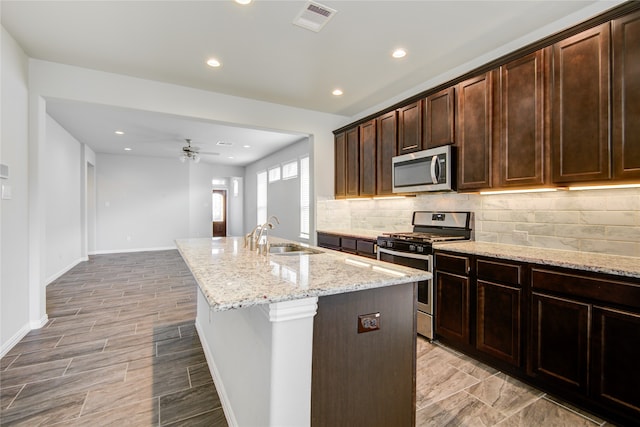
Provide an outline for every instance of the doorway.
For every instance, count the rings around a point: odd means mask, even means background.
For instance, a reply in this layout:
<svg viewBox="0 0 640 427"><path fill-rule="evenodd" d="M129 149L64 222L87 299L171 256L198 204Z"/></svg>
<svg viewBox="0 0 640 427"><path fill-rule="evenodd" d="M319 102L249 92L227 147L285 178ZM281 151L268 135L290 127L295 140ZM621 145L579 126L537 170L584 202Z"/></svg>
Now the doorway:
<svg viewBox="0 0 640 427"><path fill-rule="evenodd" d="M226 237L227 223L226 218L227 190L216 189L212 191L212 237Z"/></svg>

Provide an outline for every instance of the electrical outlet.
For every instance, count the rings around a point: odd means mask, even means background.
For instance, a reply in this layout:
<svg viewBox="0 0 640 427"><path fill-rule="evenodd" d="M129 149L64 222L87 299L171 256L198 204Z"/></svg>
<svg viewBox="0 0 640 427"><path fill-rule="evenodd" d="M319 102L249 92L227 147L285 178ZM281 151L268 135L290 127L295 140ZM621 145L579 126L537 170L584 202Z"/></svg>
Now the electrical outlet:
<svg viewBox="0 0 640 427"><path fill-rule="evenodd" d="M380 329L380 322L381 318L379 312L375 313L360 315L358 317L358 333L362 333L374 331Z"/></svg>

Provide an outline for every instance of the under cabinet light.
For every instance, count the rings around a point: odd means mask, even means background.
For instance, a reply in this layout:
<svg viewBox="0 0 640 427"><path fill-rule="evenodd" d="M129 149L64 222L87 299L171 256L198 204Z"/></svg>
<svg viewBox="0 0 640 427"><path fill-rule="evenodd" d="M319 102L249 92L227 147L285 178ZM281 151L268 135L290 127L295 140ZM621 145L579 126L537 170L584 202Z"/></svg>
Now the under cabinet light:
<svg viewBox="0 0 640 427"><path fill-rule="evenodd" d="M605 185L583 186L569 186L569 190L573 191L588 190L611 189L637 188L640 188L640 182L635 184L621 184Z"/></svg>
<svg viewBox="0 0 640 427"><path fill-rule="evenodd" d="M530 189L508 190L484 191L479 192L482 195L486 195L509 194L532 193L555 192L559 190L556 188L541 188L537 189Z"/></svg>
<svg viewBox="0 0 640 427"><path fill-rule="evenodd" d="M399 199L403 199L407 197L408 196L374 196L373 199L376 200L386 200Z"/></svg>

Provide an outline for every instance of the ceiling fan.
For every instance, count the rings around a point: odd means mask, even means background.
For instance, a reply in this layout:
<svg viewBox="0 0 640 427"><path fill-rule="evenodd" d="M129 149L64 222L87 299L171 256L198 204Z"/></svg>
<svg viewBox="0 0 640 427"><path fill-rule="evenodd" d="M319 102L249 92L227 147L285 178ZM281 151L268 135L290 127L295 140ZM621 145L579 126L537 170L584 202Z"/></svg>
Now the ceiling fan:
<svg viewBox="0 0 640 427"><path fill-rule="evenodd" d="M187 138L185 140L187 145L182 147L182 154L179 159L184 162L188 159L192 159L196 164L201 160L200 156L204 154L205 155L218 155L221 153L211 152L201 152L199 147L193 146L191 144L191 139Z"/></svg>

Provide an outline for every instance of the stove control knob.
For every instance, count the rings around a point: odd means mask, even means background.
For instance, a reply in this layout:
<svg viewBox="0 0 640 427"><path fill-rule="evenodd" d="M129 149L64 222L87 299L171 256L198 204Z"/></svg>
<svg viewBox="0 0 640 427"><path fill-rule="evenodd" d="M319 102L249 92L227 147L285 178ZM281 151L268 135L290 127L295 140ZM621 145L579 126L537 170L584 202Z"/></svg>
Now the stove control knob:
<svg viewBox="0 0 640 427"><path fill-rule="evenodd" d="M393 248L394 246L393 242L389 241L387 243L387 247L389 248Z"/></svg>
<svg viewBox="0 0 640 427"><path fill-rule="evenodd" d="M385 247L387 242L383 240L381 240L378 242L378 246L383 247Z"/></svg>
<svg viewBox="0 0 640 427"><path fill-rule="evenodd" d="M417 248L417 252L420 253L424 253L424 246L418 246Z"/></svg>
<svg viewBox="0 0 640 427"><path fill-rule="evenodd" d="M416 245L410 245L409 248L410 251L415 252L416 250Z"/></svg>

